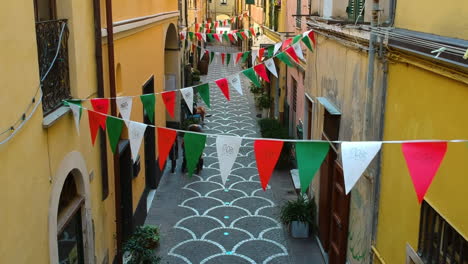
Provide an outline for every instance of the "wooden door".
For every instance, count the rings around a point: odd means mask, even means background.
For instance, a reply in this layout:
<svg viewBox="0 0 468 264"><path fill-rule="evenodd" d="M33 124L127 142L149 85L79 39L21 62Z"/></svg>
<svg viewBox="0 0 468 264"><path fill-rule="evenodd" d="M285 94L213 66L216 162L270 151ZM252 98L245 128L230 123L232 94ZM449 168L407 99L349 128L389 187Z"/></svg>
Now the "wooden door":
<svg viewBox="0 0 468 264"><path fill-rule="evenodd" d="M156 172L156 153L155 148L156 144L155 143L156 138L155 132L155 128L148 126L145 131L144 138L144 143L145 165L145 178L146 188L152 189L156 189L157 185ZM151 77L143 87L143 94L154 93L154 77ZM148 116L144 110L143 112L144 123L151 124L151 122ZM153 119L155 122L154 116L153 112Z"/></svg>
<svg viewBox="0 0 468 264"><path fill-rule="evenodd" d="M329 264L344 264L346 260L347 243L349 219L349 215L350 195L346 195L344 185L343 171L339 163L334 161L332 189L331 192L332 200L330 226L330 233L329 260Z"/></svg>
<svg viewBox="0 0 468 264"><path fill-rule="evenodd" d="M133 199L132 190L133 168L133 162L131 156L130 145L128 140L121 140L119 143L119 167L121 183L120 182L121 196L121 202L120 207L122 219L122 237L124 243L130 237L133 232Z"/></svg>
<svg viewBox="0 0 468 264"><path fill-rule="evenodd" d="M332 150L330 150L322 165L320 169L320 181L319 204L319 237L322 243L323 248L327 252L329 251L330 237L330 227L331 203L332 199L331 197L333 165L336 159L336 153ZM326 140L324 136L322 139Z"/></svg>

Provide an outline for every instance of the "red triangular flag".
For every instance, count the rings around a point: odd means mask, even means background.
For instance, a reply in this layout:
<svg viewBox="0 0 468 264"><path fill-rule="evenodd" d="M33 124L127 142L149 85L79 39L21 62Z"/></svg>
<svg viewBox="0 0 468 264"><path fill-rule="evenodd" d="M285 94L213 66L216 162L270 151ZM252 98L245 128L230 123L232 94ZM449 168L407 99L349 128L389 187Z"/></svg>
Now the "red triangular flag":
<svg viewBox="0 0 468 264"><path fill-rule="evenodd" d="M96 112L101 113L96 116L99 122L100 127L104 130L106 129L106 115L108 114L109 104L109 99L105 98L94 98L96 99L91 99L91 103L93 107L93 108Z"/></svg>
<svg viewBox="0 0 468 264"><path fill-rule="evenodd" d="M293 47L289 47L291 48L288 48L285 52L291 56L294 60L295 61L298 63L299 63L299 59Z"/></svg>
<svg viewBox="0 0 468 264"><path fill-rule="evenodd" d="M265 50L265 48L261 48L260 50L259 48L258 55L259 61L263 61L262 60L264 56Z"/></svg>
<svg viewBox="0 0 468 264"><path fill-rule="evenodd" d="M294 39L290 38L288 39L287 39L284 41L283 42L281 50L285 50L292 42L293 40Z"/></svg>
<svg viewBox="0 0 468 264"><path fill-rule="evenodd" d="M222 64L224 65L225 57L226 54L225 53L221 53Z"/></svg>
<svg viewBox="0 0 468 264"><path fill-rule="evenodd" d="M231 42L234 43L235 43L235 38L234 40L233 34L229 33L228 36Z"/></svg>
<svg viewBox="0 0 468 264"><path fill-rule="evenodd" d="M416 192L419 203L421 203L427 191L445 156L447 149L447 142L422 142L418 143L402 143L402 151L405 158L412 181Z"/></svg>
<svg viewBox="0 0 468 264"><path fill-rule="evenodd" d="M196 36L199 41L201 41L203 38L201 34L202 33L195 33Z"/></svg>
<svg viewBox="0 0 468 264"><path fill-rule="evenodd" d="M275 167L282 150L283 145L284 141L262 140L256 140L254 143L254 148L257 166L259 172L259 176L263 190L265 190L271 177L271 175Z"/></svg>
<svg viewBox="0 0 468 264"><path fill-rule="evenodd" d="M158 143L158 148L159 166L162 171L164 166L164 165L171 148L173 145L177 135L177 131L164 128L157 127L157 131Z"/></svg>
<svg viewBox="0 0 468 264"><path fill-rule="evenodd" d="M248 37L247 36L245 32L243 31L242 30L241 34L245 41L246 40L247 40Z"/></svg>
<svg viewBox="0 0 468 264"><path fill-rule="evenodd" d="M200 25L197 23L195 25L195 32L198 32L199 30Z"/></svg>
<svg viewBox="0 0 468 264"><path fill-rule="evenodd" d="M182 42L185 38L184 34L181 32L180 35L180 39Z"/></svg>
<svg viewBox="0 0 468 264"><path fill-rule="evenodd" d="M316 43L315 35L314 31L311 31L308 35L308 36L312 41L314 44L315 47Z"/></svg>
<svg viewBox="0 0 468 264"><path fill-rule="evenodd" d="M92 143L93 147L94 146L98 130L99 130L100 119L101 115L98 113L91 110L88 110L88 118L90 131Z"/></svg>
<svg viewBox="0 0 468 264"><path fill-rule="evenodd" d="M166 107L167 110L171 117L174 118L174 114L176 97L176 92L174 91L168 91L170 92L166 92L162 93L162 98Z"/></svg>
<svg viewBox="0 0 468 264"><path fill-rule="evenodd" d="M265 65L262 63L255 66L254 67L255 72L263 79L268 82L270 82L270 80L269 80Z"/></svg>
<svg viewBox="0 0 468 264"><path fill-rule="evenodd" d="M218 86L224 95L227 99L228 101L230 100L229 91L228 82L226 78L224 78L222 79L216 80L215 82Z"/></svg>
<svg viewBox="0 0 468 264"><path fill-rule="evenodd" d="M249 29L253 36L255 37L256 35L254 28L251 28Z"/></svg>
<svg viewBox="0 0 468 264"><path fill-rule="evenodd" d="M237 65L239 61L242 57L244 55L242 54L244 53L240 52L238 54L237 52L236 63Z"/></svg>
<svg viewBox="0 0 468 264"><path fill-rule="evenodd" d="M221 42L221 40L218 34L213 34L213 35L218 42Z"/></svg>

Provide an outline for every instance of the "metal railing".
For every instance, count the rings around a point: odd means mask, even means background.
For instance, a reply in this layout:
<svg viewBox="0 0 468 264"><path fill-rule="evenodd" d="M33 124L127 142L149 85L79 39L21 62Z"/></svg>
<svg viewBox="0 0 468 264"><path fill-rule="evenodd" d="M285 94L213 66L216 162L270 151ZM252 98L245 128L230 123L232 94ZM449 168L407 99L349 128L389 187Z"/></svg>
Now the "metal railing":
<svg viewBox="0 0 468 264"><path fill-rule="evenodd" d="M69 67L68 50L68 41L69 31L67 27L67 20L51 20L51 21L36 22L36 33L38 54L39 70L41 81L41 86L43 93L43 100L42 104L44 115L48 114L62 105L62 100L71 98L70 89Z"/></svg>

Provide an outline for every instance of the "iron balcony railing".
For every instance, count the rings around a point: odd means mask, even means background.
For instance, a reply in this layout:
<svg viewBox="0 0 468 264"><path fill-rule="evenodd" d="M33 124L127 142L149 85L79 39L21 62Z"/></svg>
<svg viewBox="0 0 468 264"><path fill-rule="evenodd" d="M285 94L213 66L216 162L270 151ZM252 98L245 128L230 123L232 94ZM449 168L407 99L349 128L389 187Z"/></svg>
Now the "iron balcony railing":
<svg viewBox="0 0 468 264"><path fill-rule="evenodd" d="M69 67L68 52L68 40L69 32L67 26L67 20L51 20L51 21L36 22L36 31L38 54L39 69L43 94L43 98L42 103L44 115L48 114L62 105L62 100L71 98L70 89Z"/></svg>

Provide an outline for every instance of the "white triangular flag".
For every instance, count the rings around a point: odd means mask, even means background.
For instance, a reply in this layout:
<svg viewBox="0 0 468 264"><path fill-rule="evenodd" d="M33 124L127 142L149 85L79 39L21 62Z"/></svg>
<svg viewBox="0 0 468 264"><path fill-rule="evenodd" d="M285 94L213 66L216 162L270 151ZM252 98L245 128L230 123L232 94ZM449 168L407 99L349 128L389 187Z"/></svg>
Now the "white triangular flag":
<svg viewBox="0 0 468 264"><path fill-rule="evenodd" d="M219 52L215 52L215 63L218 64L221 62L221 53Z"/></svg>
<svg viewBox="0 0 468 264"><path fill-rule="evenodd" d="M124 121L128 128L132 109L132 97L119 97L117 98L116 99L116 103L120 113L121 114Z"/></svg>
<svg viewBox="0 0 468 264"><path fill-rule="evenodd" d="M274 60L275 59L271 58L267 60L264 63L267 69L277 78L278 78L278 76Z"/></svg>
<svg viewBox="0 0 468 264"><path fill-rule="evenodd" d="M292 46L294 50L298 56L301 60L305 60L302 50L302 48L300 42L298 42Z"/></svg>
<svg viewBox="0 0 468 264"><path fill-rule="evenodd" d="M182 95L187 105L187 106L192 114L193 114L193 101L194 95L193 88L191 87L186 88L180 89Z"/></svg>
<svg viewBox="0 0 468 264"><path fill-rule="evenodd" d="M72 111L74 117L75 125L77 132L78 135L80 135L80 113L81 107L79 105L71 103L68 103L69 106Z"/></svg>
<svg viewBox="0 0 468 264"><path fill-rule="evenodd" d="M147 126L146 124L130 121L128 127L128 134L129 138L132 157L134 163L137 159L142 140L146 130Z"/></svg>
<svg viewBox="0 0 468 264"><path fill-rule="evenodd" d="M206 34L206 33L201 33L202 37L205 43L206 41L207 43ZM205 30L206 30L206 29L205 28Z"/></svg>
<svg viewBox="0 0 468 264"><path fill-rule="evenodd" d="M232 33L233 36L236 42L238 41L238 37L236 33Z"/></svg>
<svg viewBox="0 0 468 264"><path fill-rule="evenodd" d="M259 52L258 50L252 50L251 57L252 61L252 65L255 65L255 62Z"/></svg>
<svg viewBox="0 0 468 264"><path fill-rule="evenodd" d="M217 152L220 170L222 181L224 185L231 171L238 154L242 140L242 137L221 136L217 136L216 143Z"/></svg>
<svg viewBox="0 0 468 264"><path fill-rule="evenodd" d="M308 36L309 34L312 30L308 30L310 31L303 32L302 37Z"/></svg>
<svg viewBox="0 0 468 264"><path fill-rule="evenodd" d="M206 50L202 47L201 46L200 56L200 60L202 60L206 52Z"/></svg>
<svg viewBox="0 0 468 264"><path fill-rule="evenodd" d="M221 44L223 41L223 35L221 34L217 34L218 37Z"/></svg>
<svg viewBox="0 0 468 264"><path fill-rule="evenodd" d="M274 50L273 55L274 55L278 52L282 45L282 42L278 42L280 43L276 43L274 47Z"/></svg>
<svg viewBox="0 0 468 264"><path fill-rule="evenodd" d="M184 41L186 38L187 32L186 31L182 31L181 34L182 34Z"/></svg>
<svg viewBox="0 0 468 264"><path fill-rule="evenodd" d="M341 145L342 160L343 164L344 179L346 194L348 194L374 158L381 148L382 142L343 142Z"/></svg>
<svg viewBox="0 0 468 264"><path fill-rule="evenodd" d="M237 92L239 92L240 95L243 95L241 81L240 76L239 74L235 74L235 75L227 77L229 84L235 88Z"/></svg>

